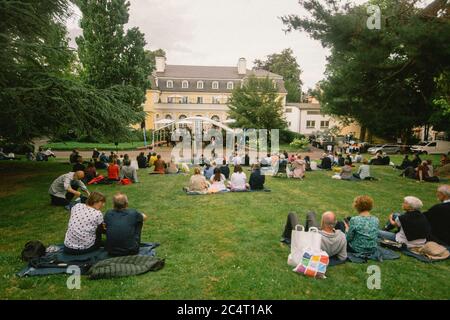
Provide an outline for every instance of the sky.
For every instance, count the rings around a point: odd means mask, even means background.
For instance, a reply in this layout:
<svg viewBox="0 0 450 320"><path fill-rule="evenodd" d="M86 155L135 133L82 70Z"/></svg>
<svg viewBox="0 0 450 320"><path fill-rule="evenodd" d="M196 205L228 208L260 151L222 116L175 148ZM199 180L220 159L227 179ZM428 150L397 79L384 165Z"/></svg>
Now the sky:
<svg viewBox="0 0 450 320"><path fill-rule="evenodd" d="M247 68L252 68L254 59L263 59L270 54L280 52L287 47L292 49L302 70L301 79L304 85L303 90L314 87L317 82L323 79L328 51L321 46L320 42L312 39L304 32L295 31L286 34L283 30L285 28L279 17L290 14L305 15L306 13L298 3L298 0L131 0L130 15L128 27L138 27L145 35L147 43L147 49L153 50L161 48L166 51L168 64L228 66L236 66L239 58L243 57L247 59ZM75 9L73 17L67 22L70 35L72 39L81 34L78 22L81 13ZM364 2L363 0L353 0L354 4ZM71 44L76 45L73 40Z"/></svg>

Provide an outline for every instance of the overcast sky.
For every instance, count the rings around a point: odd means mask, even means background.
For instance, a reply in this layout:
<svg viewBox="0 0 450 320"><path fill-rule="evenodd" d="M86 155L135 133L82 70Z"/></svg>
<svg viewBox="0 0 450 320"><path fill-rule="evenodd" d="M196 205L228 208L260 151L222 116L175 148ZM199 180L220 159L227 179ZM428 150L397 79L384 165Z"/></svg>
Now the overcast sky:
<svg viewBox="0 0 450 320"><path fill-rule="evenodd" d="M312 39L304 32L295 31L286 35L283 30L284 26L278 17L289 14L305 15L297 0L131 0L129 27L137 26L146 35L147 48L152 50L162 48L167 52L167 64L207 65L236 66L239 57L245 57L247 61L247 67L251 68L255 58L263 58L271 53L280 52L287 47L292 49L303 72L301 78L304 84L304 90L314 87L317 82L323 78L328 51L323 48L319 42ZM69 32L72 38L82 33L78 25L80 12L76 12L74 16L68 23ZM352 2L366 2L362 0L356 0Z"/></svg>

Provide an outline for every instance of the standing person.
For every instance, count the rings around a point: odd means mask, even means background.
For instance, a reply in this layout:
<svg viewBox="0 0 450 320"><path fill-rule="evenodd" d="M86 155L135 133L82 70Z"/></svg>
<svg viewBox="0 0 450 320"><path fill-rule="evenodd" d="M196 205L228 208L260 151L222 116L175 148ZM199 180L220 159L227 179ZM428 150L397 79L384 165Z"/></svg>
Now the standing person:
<svg viewBox="0 0 450 320"><path fill-rule="evenodd" d="M254 164L252 170L249 181L249 185L251 190L264 190L265 176L261 174L261 168L259 164Z"/></svg>
<svg viewBox="0 0 450 320"><path fill-rule="evenodd" d="M148 167L147 159L144 154L144 152L141 152L137 157L137 159L138 167L142 169Z"/></svg>
<svg viewBox="0 0 450 320"><path fill-rule="evenodd" d="M350 252L369 255L376 252L378 244L378 233L379 219L369 214L373 207L373 200L371 197L363 195L364 196L359 196L354 199L353 206L357 211L359 215L350 219L349 222L344 221L345 225L347 244L348 242L348 251Z"/></svg>
<svg viewBox="0 0 450 320"><path fill-rule="evenodd" d="M139 253L139 249L141 241L141 233L143 224L147 219L146 215L137 211L137 210L128 208L128 199L126 195L122 193L116 193L113 197L113 209L106 212L104 219L106 230L106 241L105 248L110 255L115 256L135 255Z"/></svg>
<svg viewBox="0 0 450 320"><path fill-rule="evenodd" d="M102 243L102 233L104 233L103 218L101 210L104 207L106 200L105 196L101 193L93 191L89 196L85 204L81 203L77 204L71 208L69 223L64 242L64 253L72 255L79 255L89 253L99 249Z"/></svg>
<svg viewBox="0 0 450 320"><path fill-rule="evenodd" d="M62 175L55 179L51 185L48 192L49 192L51 200L51 204L55 206L68 206L73 198L77 198L81 196L81 192L77 191L78 187L89 196L90 193L85 185L82 181L85 175L83 171L78 171L76 172L70 172Z"/></svg>
<svg viewBox="0 0 450 320"><path fill-rule="evenodd" d="M423 205L421 200L412 196L406 196L403 201L402 208L405 212L404 214L391 214L389 217L389 224L386 229L390 230L393 228L399 228L399 232L395 233L388 231L379 230L379 238L384 239L404 244L409 248L419 247L425 244L430 233L430 227L427 219L420 211Z"/></svg>
<svg viewBox="0 0 450 320"><path fill-rule="evenodd" d="M443 245L450 248L450 185L442 185L437 188L437 197L440 203L435 205L428 210L424 214L430 224L431 230L430 240L434 241Z"/></svg>
<svg viewBox="0 0 450 320"><path fill-rule="evenodd" d="M246 176L242 169L243 168L239 165L238 165L234 167L234 172L231 176L230 183L230 189L233 191L243 191L249 189L249 184L247 184L246 180Z"/></svg>
<svg viewBox="0 0 450 320"><path fill-rule="evenodd" d="M94 148L92 156L92 159L95 161L99 158L100 154L98 150L96 149L98 148Z"/></svg>
<svg viewBox="0 0 450 320"><path fill-rule="evenodd" d="M131 166L131 162L129 159L125 159L122 167L120 170L120 180L121 180L125 178L129 179L134 183L138 183L137 171L135 167Z"/></svg>
<svg viewBox="0 0 450 320"><path fill-rule="evenodd" d="M108 180L113 181L119 181L120 179L120 169L117 163L116 159L113 159L107 169L108 175Z"/></svg>

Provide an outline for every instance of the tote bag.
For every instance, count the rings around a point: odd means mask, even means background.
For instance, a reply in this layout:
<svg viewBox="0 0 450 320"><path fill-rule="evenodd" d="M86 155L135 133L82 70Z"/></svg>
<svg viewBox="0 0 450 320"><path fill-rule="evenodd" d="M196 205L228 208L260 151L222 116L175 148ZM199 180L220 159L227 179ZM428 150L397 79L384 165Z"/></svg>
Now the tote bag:
<svg viewBox="0 0 450 320"><path fill-rule="evenodd" d="M309 231L305 231L304 227L301 225L296 225L291 234L291 252L288 258L288 265L295 267L299 264L302 258L303 253L305 249L309 249L313 251L321 251L321 236L317 228L313 227L309 228Z"/></svg>

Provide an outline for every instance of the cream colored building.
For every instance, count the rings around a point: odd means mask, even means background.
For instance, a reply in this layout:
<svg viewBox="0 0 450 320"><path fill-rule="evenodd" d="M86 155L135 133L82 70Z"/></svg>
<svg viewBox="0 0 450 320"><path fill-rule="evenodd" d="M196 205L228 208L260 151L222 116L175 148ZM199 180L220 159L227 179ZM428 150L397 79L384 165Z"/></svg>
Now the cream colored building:
<svg viewBox="0 0 450 320"><path fill-rule="evenodd" d="M262 70L247 70L246 58L240 58L236 66L207 66L173 65L167 64L165 57L156 57L156 69L151 76L151 89L147 91L147 99L143 109L147 114L145 122L147 129L159 128L155 122L165 119L177 121L189 117L199 116L222 122L229 119L227 104L234 88L242 85L249 76L253 75L259 78L269 77L278 89L279 97L285 107L287 94L282 76Z"/></svg>

